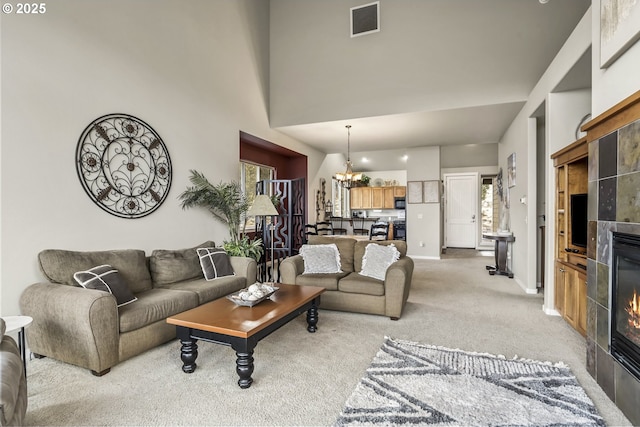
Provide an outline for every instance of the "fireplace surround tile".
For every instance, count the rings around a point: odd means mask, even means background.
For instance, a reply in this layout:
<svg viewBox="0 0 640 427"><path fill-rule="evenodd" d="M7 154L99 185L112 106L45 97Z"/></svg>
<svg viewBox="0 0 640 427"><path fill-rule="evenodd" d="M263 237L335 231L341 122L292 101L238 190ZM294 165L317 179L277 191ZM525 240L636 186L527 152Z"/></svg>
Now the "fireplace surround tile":
<svg viewBox="0 0 640 427"><path fill-rule="evenodd" d="M638 381L621 365L616 361L614 366L615 376L615 388L616 398L615 402L632 424L636 426L640 425L640 405L637 404L640 402L640 387L638 387Z"/></svg>
<svg viewBox="0 0 640 427"><path fill-rule="evenodd" d="M587 240L587 258L594 261L597 257L596 245L597 243L597 221L588 221Z"/></svg>
<svg viewBox="0 0 640 427"><path fill-rule="evenodd" d="M600 139L598 147L598 157L599 161L598 163L599 179L611 177L617 175L617 147L618 137L617 132L614 132Z"/></svg>
<svg viewBox="0 0 640 427"><path fill-rule="evenodd" d="M631 172L640 171L640 119L622 128L618 132L619 141L618 139L618 174L622 175Z"/></svg>
<svg viewBox="0 0 640 427"><path fill-rule="evenodd" d="M597 250L597 255L596 260L601 263L607 264L608 265L610 257L611 240L612 232L616 231L616 225L614 222L604 221L598 221Z"/></svg>
<svg viewBox="0 0 640 427"><path fill-rule="evenodd" d="M597 196L598 192L598 181L590 181L588 184L588 192L589 196L587 201L588 207L587 213L587 217L589 221L596 221L598 218L598 200ZM591 196L595 194L595 197Z"/></svg>
<svg viewBox="0 0 640 427"><path fill-rule="evenodd" d="M596 378L596 346L595 342L591 339L587 337L586 344L586 368L590 375L594 378Z"/></svg>
<svg viewBox="0 0 640 427"><path fill-rule="evenodd" d="M616 219L620 222L640 223L640 172L634 172L628 174L619 176L617 182Z"/></svg>
<svg viewBox="0 0 640 427"><path fill-rule="evenodd" d="M586 335L588 340L592 341L596 339L596 330L597 308L597 304L592 298L587 298L587 312Z"/></svg>
<svg viewBox="0 0 640 427"><path fill-rule="evenodd" d="M587 297L595 301L597 293L597 262L592 259L587 259Z"/></svg>
<svg viewBox="0 0 640 427"><path fill-rule="evenodd" d="M615 402L615 387L614 364L614 359L604 350L600 346L596 346L596 381L611 400Z"/></svg>
<svg viewBox="0 0 640 427"><path fill-rule="evenodd" d="M598 220L603 221L616 221L616 202L617 180L615 176L611 178L603 179L599 180L598 195L598 199L599 203L598 208Z"/></svg>
<svg viewBox="0 0 640 427"><path fill-rule="evenodd" d="M597 303L596 314L596 341L599 347L605 350L603 351L608 351L609 347L609 310Z"/></svg>
<svg viewBox="0 0 640 427"><path fill-rule="evenodd" d="M588 180L589 182L593 181L597 181L598 177L598 139L589 143L588 148Z"/></svg>
<svg viewBox="0 0 640 427"><path fill-rule="evenodd" d="M606 264L598 263L597 270L596 300L603 307L608 307L609 297L609 266Z"/></svg>

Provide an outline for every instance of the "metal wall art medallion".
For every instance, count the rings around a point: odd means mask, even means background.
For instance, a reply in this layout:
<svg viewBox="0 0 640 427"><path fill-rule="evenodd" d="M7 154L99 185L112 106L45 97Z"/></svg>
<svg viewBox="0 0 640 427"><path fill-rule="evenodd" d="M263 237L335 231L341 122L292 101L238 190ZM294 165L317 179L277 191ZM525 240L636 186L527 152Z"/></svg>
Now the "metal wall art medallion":
<svg viewBox="0 0 640 427"><path fill-rule="evenodd" d="M86 127L79 139L76 151L76 166L79 178L87 194L100 208L113 215L124 218L138 218L148 215L159 207L167 197L171 183L172 171L170 158L166 146L158 134L146 123L140 119L126 114L109 114L96 119Z"/></svg>

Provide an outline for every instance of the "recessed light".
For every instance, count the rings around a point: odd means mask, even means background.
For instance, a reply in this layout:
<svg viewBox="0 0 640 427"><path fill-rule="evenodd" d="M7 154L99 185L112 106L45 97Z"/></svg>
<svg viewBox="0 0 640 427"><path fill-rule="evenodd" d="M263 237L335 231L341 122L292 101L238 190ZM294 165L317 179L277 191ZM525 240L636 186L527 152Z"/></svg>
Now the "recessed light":
<svg viewBox="0 0 640 427"><path fill-rule="evenodd" d="M408 155L404 154L406 155L403 155L401 159L406 162L408 159Z"/></svg>
<svg viewBox="0 0 640 427"><path fill-rule="evenodd" d="M365 157L362 157L361 162L366 163L370 162L369 161L369 159Z"/></svg>

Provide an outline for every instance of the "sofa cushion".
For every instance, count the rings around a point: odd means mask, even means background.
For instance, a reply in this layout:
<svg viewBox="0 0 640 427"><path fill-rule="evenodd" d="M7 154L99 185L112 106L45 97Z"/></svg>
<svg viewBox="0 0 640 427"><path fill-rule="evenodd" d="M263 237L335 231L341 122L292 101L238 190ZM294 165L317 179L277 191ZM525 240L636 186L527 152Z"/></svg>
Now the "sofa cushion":
<svg viewBox="0 0 640 427"><path fill-rule="evenodd" d="M361 275L371 277L380 280L384 280L388 267L400 258L400 254L394 244L386 245L380 245L373 243L367 244L362 262L362 269L360 272Z"/></svg>
<svg viewBox="0 0 640 427"><path fill-rule="evenodd" d="M208 247L206 248L198 248L197 253L199 258L199 262L204 276L207 281L213 280L227 276L234 276L235 273L231 265L229 256L223 248Z"/></svg>
<svg viewBox="0 0 640 427"><path fill-rule="evenodd" d="M384 281L362 275L358 273L351 273L346 277L341 279L338 284L338 290L343 292L350 293L366 294L368 295L381 296L385 294Z"/></svg>
<svg viewBox="0 0 640 427"><path fill-rule="evenodd" d="M78 286L73 277L76 272L90 269L96 266L107 264L117 269L131 291L135 294L152 288L152 282L144 251L131 249L125 250L95 251L73 251L53 249L49 249L39 252L38 257L41 271L50 282L74 286Z"/></svg>
<svg viewBox="0 0 640 427"><path fill-rule="evenodd" d="M367 245L371 243L371 241L368 241L356 241L354 249L354 270L352 271L359 272L362 270L362 262L365 252ZM375 243L379 245L388 245L393 244L397 248L400 253L400 258L405 257L407 252L407 248L406 241L396 240L387 240L383 241L376 241Z"/></svg>
<svg viewBox="0 0 640 427"><path fill-rule="evenodd" d="M171 250L159 249L153 250L149 259L150 272L155 286L163 286L169 284L203 277L203 273L200 264L197 252L197 248L204 247L215 247L214 241L207 241L200 245L190 248Z"/></svg>
<svg viewBox="0 0 640 427"><path fill-rule="evenodd" d="M192 292L198 296L198 303L199 305L225 296L246 287L246 277L239 276L232 276L222 277L213 281L207 281L203 278L180 282L169 285L164 285L167 289L187 291Z"/></svg>
<svg viewBox="0 0 640 427"><path fill-rule="evenodd" d="M332 290L334 291L338 290L338 281L342 278L348 275L350 273L342 272L344 273L326 274L306 274L297 276L295 281L297 285L310 286L316 286L323 287L328 290Z"/></svg>
<svg viewBox="0 0 640 427"><path fill-rule="evenodd" d="M168 289L162 289L154 288L135 295L139 299L135 304L131 304L121 307L119 311L120 333L123 333L139 329L145 326L198 306L198 297L195 293L178 290Z"/></svg>
<svg viewBox="0 0 640 427"><path fill-rule="evenodd" d="M354 247L356 240L351 238L341 237L335 237L315 235L310 235L307 243L314 245L317 244L328 244L335 243L340 254L341 270L344 272L353 272L354 271Z"/></svg>
<svg viewBox="0 0 640 427"><path fill-rule="evenodd" d="M327 273L341 273L341 261L340 254L336 245L332 243L333 244L326 244L304 245L300 248L299 252L304 261L304 270L302 274Z"/></svg>
<svg viewBox="0 0 640 427"><path fill-rule="evenodd" d="M85 271L76 272L73 277L79 285L87 289L93 289L107 292L113 295L116 299L117 306L120 307L138 300L129 289L119 272L110 265L101 265Z"/></svg>

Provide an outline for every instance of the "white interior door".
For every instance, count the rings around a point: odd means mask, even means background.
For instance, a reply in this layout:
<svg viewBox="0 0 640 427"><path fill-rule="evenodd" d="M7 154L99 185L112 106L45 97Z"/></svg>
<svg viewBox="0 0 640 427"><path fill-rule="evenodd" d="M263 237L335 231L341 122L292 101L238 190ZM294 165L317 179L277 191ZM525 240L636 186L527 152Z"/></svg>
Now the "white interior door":
<svg viewBox="0 0 640 427"><path fill-rule="evenodd" d="M468 248L476 248L477 238L478 204L478 176L475 172L470 174L445 174L445 247Z"/></svg>

